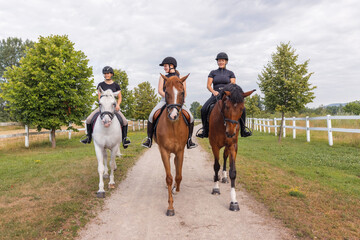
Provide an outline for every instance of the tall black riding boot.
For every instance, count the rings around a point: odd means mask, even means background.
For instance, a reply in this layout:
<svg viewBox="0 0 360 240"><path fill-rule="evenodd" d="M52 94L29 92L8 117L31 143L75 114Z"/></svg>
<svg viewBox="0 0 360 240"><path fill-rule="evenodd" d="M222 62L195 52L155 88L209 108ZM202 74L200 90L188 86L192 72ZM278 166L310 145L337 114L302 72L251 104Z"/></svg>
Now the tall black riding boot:
<svg viewBox="0 0 360 240"><path fill-rule="evenodd" d="M194 126L194 122L192 123L190 123L189 128L189 137L187 143L187 148L189 149L197 147L197 144L193 143L192 141L192 137Z"/></svg>
<svg viewBox="0 0 360 240"><path fill-rule="evenodd" d="M142 145L142 146L147 148L151 148L152 144L152 138L154 129L153 128L153 122L152 124L149 120L148 122L147 127L147 134L148 136L146 140Z"/></svg>
<svg viewBox="0 0 360 240"><path fill-rule="evenodd" d="M201 112L201 116L202 122L203 127L197 131L196 136L196 137L203 138L207 138L208 136L208 132L209 128L208 125L207 116L208 114L206 110L202 110Z"/></svg>
<svg viewBox="0 0 360 240"><path fill-rule="evenodd" d="M92 128L92 124L86 124L87 134L87 138L80 141L81 142L85 144L87 144L91 143L92 139L92 133L93 129Z"/></svg>
<svg viewBox="0 0 360 240"><path fill-rule="evenodd" d="M128 125L124 125L126 126L122 126L122 137L123 137L122 141L124 149L126 149L131 142L130 141L128 137L127 138Z"/></svg>
<svg viewBox="0 0 360 240"><path fill-rule="evenodd" d="M244 108L241 118L239 120L240 125L241 129L241 137L248 137L252 135L252 132L247 130L245 125L246 119L246 113Z"/></svg>

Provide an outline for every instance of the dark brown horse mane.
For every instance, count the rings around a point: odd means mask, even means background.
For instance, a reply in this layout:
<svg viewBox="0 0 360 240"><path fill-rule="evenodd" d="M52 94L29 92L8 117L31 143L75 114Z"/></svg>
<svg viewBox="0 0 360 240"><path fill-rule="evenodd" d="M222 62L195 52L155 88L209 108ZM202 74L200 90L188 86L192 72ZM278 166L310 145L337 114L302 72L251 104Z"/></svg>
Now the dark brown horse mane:
<svg viewBox="0 0 360 240"><path fill-rule="evenodd" d="M230 93L230 94L229 98L232 103L237 104L235 103L240 103L244 102L243 91L241 87L235 84L227 84L223 89L221 93L221 99L223 96L225 91L229 91Z"/></svg>

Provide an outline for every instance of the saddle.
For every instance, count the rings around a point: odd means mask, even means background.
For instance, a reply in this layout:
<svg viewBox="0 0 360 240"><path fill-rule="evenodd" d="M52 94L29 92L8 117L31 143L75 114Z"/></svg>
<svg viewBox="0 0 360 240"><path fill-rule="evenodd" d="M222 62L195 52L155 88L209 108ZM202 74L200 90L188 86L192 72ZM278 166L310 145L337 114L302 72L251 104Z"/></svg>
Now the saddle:
<svg viewBox="0 0 360 240"><path fill-rule="evenodd" d="M91 120L90 124L92 129L94 129L95 124L97 119L100 114L100 112L97 112L93 117ZM124 126L123 120L122 119L119 113L117 112L115 112L115 115L119 121L120 125L120 127Z"/></svg>
<svg viewBox="0 0 360 240"><path fill-rule="evenodd" d="M166 105L165 105L160 109L159 109L155 112L153 117L154 129L154 134L156 137L156 131L158 123L159 118L166 107ZM189 127L190 123L190 114L188 112L183 109L181 109L181 114L187 126Z"/></svg>

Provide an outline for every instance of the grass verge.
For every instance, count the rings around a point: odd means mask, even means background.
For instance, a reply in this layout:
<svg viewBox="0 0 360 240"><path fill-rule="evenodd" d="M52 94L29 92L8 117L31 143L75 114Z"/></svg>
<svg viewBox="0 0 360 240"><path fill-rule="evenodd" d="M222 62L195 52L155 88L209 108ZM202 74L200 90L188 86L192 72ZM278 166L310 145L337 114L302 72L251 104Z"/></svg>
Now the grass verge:
<svg viewBox="0 0 360 240"><path fill-rule="evenodd" d="M324 141L315 140L310 143L305 142L301 139L285 138L279 145L275 136L264 133L254 132L254 136L247 138L239 138L237 162L237 181L251 194L259 201L265 204L274 217L282 220L286 226L292 229L299 238L308 239L360 239L360 181L360 149L352 146L338 145L331 147ZM200 140L201 145L211 153L211 149L207 140Z"/></svg>
<svg viewBox="0 0 360 240"><path fill-rule="evenodd" d="M78 229L86 224L102 206L104 199L96 199L96 193L98 186L97 162L93 144L84 145L79 142L80 135L75 133L69 141L66 135L57 137L57 149L51 149L51 144L47 141L32 143L29 149L22 147L12 147L0 150L0 239L73 239L77 234ZM132 166L144 149L140 144L142 139L147 135L144 131L128 133L133 143L125 150L121 147L122 157L116 159L118 168L115 172L115 180L116 184L126 177L127 170ZM107 198L111 192L106 189ZM107 186L107 179L104 186Z"/></svg>

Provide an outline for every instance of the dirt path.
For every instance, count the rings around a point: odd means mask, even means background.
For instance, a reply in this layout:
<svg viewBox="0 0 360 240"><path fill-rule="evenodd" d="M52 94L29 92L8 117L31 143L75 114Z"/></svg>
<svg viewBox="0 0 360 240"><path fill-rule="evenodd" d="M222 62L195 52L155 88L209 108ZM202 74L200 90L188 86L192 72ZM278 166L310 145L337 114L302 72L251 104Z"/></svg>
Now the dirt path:
<svg viewBox="0 0 360 240"><path fill-rule="evenodd" d="M230 199L230 184L220 184L221 195L213 196L211 192L213 185L213 177L212 156L204 151L200 146L194 149L186 150L183 169L183 177L180 193L174 196L175 216L169 218L165 215L167 208L167 190L165 180L165 173L157 146L155 143L138 161L126 178L106 201L104 210L81 231L78 239L162 239L294 239L291 233L278 222L267 215L267 211L244 191L237 191L237 197L240 208L240 212L232 212L228 210Z"/></svg>

